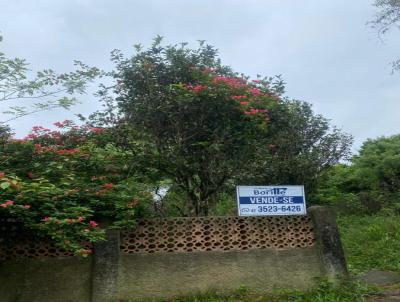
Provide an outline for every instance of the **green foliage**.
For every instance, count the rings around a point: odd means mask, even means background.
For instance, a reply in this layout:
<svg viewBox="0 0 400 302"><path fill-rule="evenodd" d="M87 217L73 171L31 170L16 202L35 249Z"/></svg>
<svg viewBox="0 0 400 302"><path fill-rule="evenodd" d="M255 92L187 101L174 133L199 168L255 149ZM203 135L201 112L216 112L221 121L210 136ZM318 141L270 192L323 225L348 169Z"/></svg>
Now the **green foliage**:
<svg viewBox="0 0 400 302"><path fill-rule="evenodd" d="M270 115L269 132L258 147L257 157L253 160L254 164L249 166L248 176L241 181L250 184L303 184L308 194L313 193L318 179L325 170L333 166L343 159L348 159L352 142L351 136L330 125L328 120L320 115L314 113L310 104L306 102L294 101L287 101L278 106L274 107Z"/></svg>
<svg viewBox="0 0 400 302"><path fill-rule="evenodd" d="M363 302L365 297L376 290L360 283L349 281L345 281L338 287L327 281L321 281L318 287L312 290L304 292L292 290L283 291L272 294L254 294L246 288L242 287L230 294L221 294L213 291L200 295L194 295L164 300L158 300L156 301L175 302L248 302L252 301L267 302ZM137 300L126 300L123 302L134 302Z"/></svg>
<svg viewBox="0 0 400 302"><path fill-rule="evenodd" d="M342 242L344 247L349 268L351 272L356 273L364 272L373 269L400 271L399 251L400 249L400 225L399 218L395 216L366 216L362 217L356 216L345 216L338 219Z"/></svg>
<svg viewBox="0 0 400 302"><path fill-rule="evenodd" d="M382 137L372 140L367 140L362 146L358 155L352 160L355 173L361 190L377 190L390 193L398 192L400 189L400 135L396 135L389 137Z"/></svg>
<svg viewBox="0 0 400 302"><path fill-rule="evenodd" d="M314 198L320 203L328 203L337 207L343 212L352 213L356 212L360 213L375 214L382 210L396 214L400 214L400 135L395 135L390 137L381 137L373 140L369 138L362 146L358 155L353 157L350 166L338 165L329 171L321 178L318 190Z"/></svg>
<svg viewBox="0 0 400 302"><path fill-rule="evenodd" d="M87 84L100 75L99 69L88 66L79 61L75 61L74 64L78 69L72 72L59 74L50 69L38 71L35 76L30 76L29 64L25 59L15 58L10 58L0 51L0 105L5 105L9 108L1 113L12 115L8 120L0 121L0 125L15 119L32 113L59 108L63 108L68 109L77 102L75 95L84 93L86 88ZM0 42L2 41L0 35Z"/></svg>
<svg viewBox="0 0 400 302"><path fill-rule="evenodd" d="M52 131L39 126L34 127L33 133L23 140L10 140L0 147L0 223L6 228L14 231L4 234L6 241L10 243L27 238L48 237L57 245L65 249L81 254L90 253L85 244L104 239L104 234L98 223L104 222L114 227L134 226L139 206L152 198L144 184L139 184L135 171L133 154L103 141L107 134L107 129L95 128L87 126L79 127L67 120L62 123L56 123L61 131Z"/></svg>
<svg viewBox="0 0 400 302"><path fill-rule="evenodd" d="M335 207L339 213L348 214L366 214L366 209L362 204L356 190L357 183L351 166L343 164L338 164L325 171L318 180L318 189L308 198L313 203L331 206Z"/></svg>

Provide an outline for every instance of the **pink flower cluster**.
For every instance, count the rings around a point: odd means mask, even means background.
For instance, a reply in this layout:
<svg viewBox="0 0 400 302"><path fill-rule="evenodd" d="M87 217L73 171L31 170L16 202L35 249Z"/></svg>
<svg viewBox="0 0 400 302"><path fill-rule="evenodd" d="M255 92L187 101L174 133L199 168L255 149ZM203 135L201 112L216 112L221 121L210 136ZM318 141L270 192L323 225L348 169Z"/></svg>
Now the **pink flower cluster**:
<svg viewBox="0 0 400 302"><path fill-rule="evenodd" d="M45 217L40 221L47 222L53 221L57 224L61 224L63 222L67 223L68 224L76 223L76 222L80 223L84 222L85 218L81 216L77 217L79 218L69 218L63 219L61 220L56 218L50 217ZM92 220L90 220L88 224L89 224L90 227L95 228L98 226L98 223ZM89 229L85 229L85 231L90 231Z"/></svg>
<svg viewBox="0 0 400 302"><path fill-rule="evenodd" d="M5 202L0 204L0 207L5 207L3 208L10 206L12 206L14 203L14 201L10 200L6 200Z"/></svg>
<svg viewBox="0 0 400 302"><path fill-rule="evenodd" d="M250 111L245 111L244 113L247 115L255 115L259 113L266 113L269 111L266 109L255 109L251 108Z"/></svg>
<svg viewBox="0 0 400 302"><path fill-rule="evenodd" d="M253 88L249 90L250 94L251 92L253 96L258 96L262 94L261 90L257 88Z"/></svg>
<svg viewBox="0 0 400 302"><path fill-rule="evenodd" d="M217 84L220 83L226 84L227 85L233 88L240 88L247 87L247 84L245 80L241 78L233 77L216 76L215 78L214 76L213 82Z"/></svg>
<svg viewBox="0 0 400 302"><path fill-rule="evenodd" d="M237 96L233 96L232 99L237 100L245 99L248 97L245 95L235 95Z"/></svg>
<svg viewBox="0 0 400 302"><path fill-rule="evenodd" d="M73 125L73 122L70 120L65 120L62 122L56 122L52 124L59 128L62 128L67 127Z"/></svg>
<svg viewBox="0 0 400 302"><path fill-rule="evenodd" d="M192 91L196 93L198 93L208 88L206 85L194 85L196 86L190 85L186 85L186 87L187 89Z"/></svg>
<svg viewBox="0 0 400 302"><path fill-rule="evenodd" d="M6 200L4 203L0 203L0 207L6 208L7 207L12 206L14 205L14 201L10 200ZM29 205L23 205L22 208L26 209L30 209L32 207Z"/></svg>
<svg viewBox="0 0 400 302"><path fill-rule="evenodd" d="M87 127L90 131L96 134L104 132L105 129L103 128L98 127L94 127L88 126L90 127Z"/></svg>

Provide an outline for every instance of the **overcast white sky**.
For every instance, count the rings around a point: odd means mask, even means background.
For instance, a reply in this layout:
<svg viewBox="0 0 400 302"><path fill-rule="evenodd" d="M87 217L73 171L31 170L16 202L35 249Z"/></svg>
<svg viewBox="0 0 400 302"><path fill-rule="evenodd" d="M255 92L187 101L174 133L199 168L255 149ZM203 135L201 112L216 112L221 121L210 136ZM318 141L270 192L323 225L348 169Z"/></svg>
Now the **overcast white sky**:
<svg viewBox="0 0 400 302"><path fill-rule="evenodd" d="M198 39L206 40L219 49L223 63L230 65L236 70L252 76L282 74L287 84L287 97L310 101L317 112L332 120L334 124L355 136L355 151L366 138L399 133L400 125L400 74L391 75L390 61L400 57L398 50L400 45L399 32L395 29L381 40L365 23L373 18L376 9L372 5L372 0L324 0L164 0L57 0L0 0L0 30L4 37L0 50L10 56L26 58L32 65L32 69L52 68L58 71L73 70L72 62L74 58L105 69L112 68L109 58L110 50L117 48L132 54L132 45L138 43L148 45L157 34L164 35L166 43L187 42L194 45ZM89 95L82 98L83 104L76 107L70 112L60 110L34 115L11 123L18 136L24 136L33 125L51 126L53 122L74 117L73 113L89 113L100 107L95 99Z"/></svg>

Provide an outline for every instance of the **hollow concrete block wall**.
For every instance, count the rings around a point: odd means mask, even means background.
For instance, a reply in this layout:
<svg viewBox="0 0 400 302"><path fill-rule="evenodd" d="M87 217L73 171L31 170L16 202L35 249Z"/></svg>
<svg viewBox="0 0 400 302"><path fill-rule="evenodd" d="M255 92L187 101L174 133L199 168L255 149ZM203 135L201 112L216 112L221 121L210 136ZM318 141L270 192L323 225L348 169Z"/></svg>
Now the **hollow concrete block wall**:
<svg viewBox="0 0 400 302"><path fill-rule="evenodd" d="M0 302L107 302L116 299L124 299L168 297L214 289L221 291L229 291L244 285L257 292L267 292L277 288L290 288L307 289L315 284L315 277L326 276L333 279L338 274L346 274L346 266L334 215L330 210L322 207L311 207L309 216L297 217L273 217L245 218L231 217L175 219L144 221L134 230L107 232L108 240L95 245L94 255L85 259L74 257L59 257L60 252L42 248L38 251L21 253L36 259L9 259L0 261ZM4 255L0 255L0 259L5 259Z"/></svg>

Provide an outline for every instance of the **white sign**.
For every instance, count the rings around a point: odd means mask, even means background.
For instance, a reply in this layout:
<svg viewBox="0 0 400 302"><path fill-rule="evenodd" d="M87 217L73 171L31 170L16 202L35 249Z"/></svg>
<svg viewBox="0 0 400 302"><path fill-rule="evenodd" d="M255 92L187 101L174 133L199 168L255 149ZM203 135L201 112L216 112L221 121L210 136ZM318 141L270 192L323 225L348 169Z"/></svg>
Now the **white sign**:
<svg viewBox="0 0 400 302"><path fill-rule="evenodd" d="M305 201L304 186L284 185L279 186L237 186L237 194L238 212L239 216L261 216L284 215L306 215L306 206Z"/></svg>

